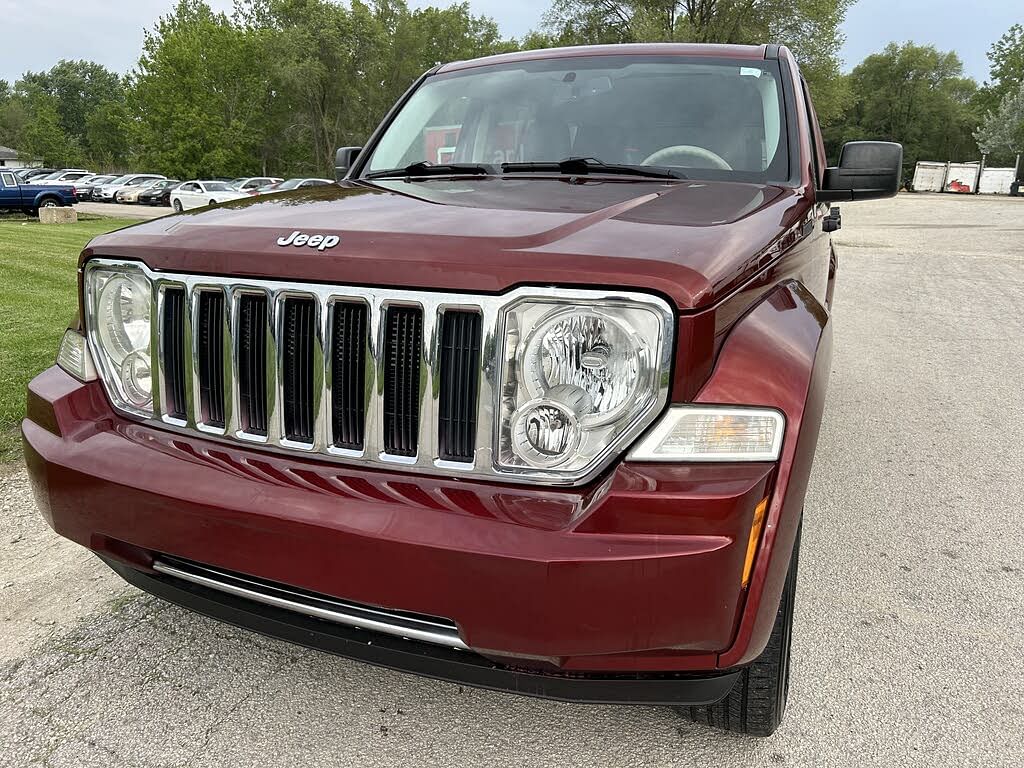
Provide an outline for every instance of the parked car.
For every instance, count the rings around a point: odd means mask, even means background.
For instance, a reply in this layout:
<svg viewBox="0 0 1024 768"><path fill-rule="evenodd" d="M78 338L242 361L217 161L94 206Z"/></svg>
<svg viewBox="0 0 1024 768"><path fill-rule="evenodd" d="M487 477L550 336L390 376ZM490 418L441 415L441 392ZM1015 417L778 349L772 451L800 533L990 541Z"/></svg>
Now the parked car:
<svg viewBox="0 0 1024 768"><path fill-rule="evenodd" d="M141 191L138 198L138 203L153 206L170 206L170 193L182 183L178 180L172 179L164 179L156 182L151 186L146 189Z"/></svg>
<svg viewBox="0 0 1024 768"><path fill-rule="evenodd" d="M259 187L258 194L263 194L281 192L295 189L334 184L335 182L329 179L317 178L292 178L287 180L272 183Z"/></svg>
<svg viewBox="0 0 1024 768"><path fill-rule="evenodd" d="M25 168L16 172L20 180L27 182L35 178L53 173L58 169L50 168Z"/></svg>
<svg viewBox="0 0 1024 768"><path fill-rule="evenodd" d="M143 192L153 188L155 185L163 183L166 179L153 179L139 184L124 187L115 194L115 202L126 204L134 204L138 202L139 195Z"/></svg>
<svg viewBox="0 0 1024 768"><path fill-rule="evenodd" d="M72 184L84 178L94 175L91 171L79 169L65 169L42 176L33 178L31 183L49 185Z"/></svg>
<svg viewBox="0 0 1024 768"><path fill-rule="evenodd" d="M250 194L258 194L261 187L282 182L284 179L273 177L248 177L246 178L238 178L231 181L230 186L235 189Z"/></svg>
<svg viewBox="0 0 1024 768"><path fill-rule="evenodd" d="M99 187L116 179L118 175L110 174L105 175L100 175L85 179L75 185L78 195L80 201L91 201L95 192Z"/></svg>
<svg viewBox="0 0 1024 768"><path fill-rule="evenodd" d="M100 202L114 202L118 192L128 187L139 185L154 180L166 178L162 175L158 174L126 174L115 179L101 186L93 191L93 199Z"/></svg>
<svg viewBox="0 0 1024 768"><path fill-rule="evenodd" d="M202 180L192 180L182 184L170 193L170 202L175 211L181 211L248 197L247 193L241 192L231 187L229 182Z"/></svg>
<svg viewBox="0 0 1024 768"><path fill-rule="evenodd" d="M29 215L35 216L41 208L70 206L78 202L74 187L70 185L41 185L23 182L13 171L0 168L0 210L9 211L19 211Z"/></svg>
<svg viewBox="0 0 1024 768"><path fill-rule="evenodd" d="M100 236L85 248L79 262L82 315L64 335L57 365L32 380L23 430L26 461L42 517L59 533L95 551L126 580L165 599L234 624L352 658L465 684L566 700L680 706L692 718L735 731L766 736L778 727L786 707L801 526L831 364L833 291L838 267L830 236L842 224L836 202L895 196L903 148L883 141L845 144L837 167L827 169L818 122L797 61L785 47L659 44L530 51L438 66L418 80L365 147L342 147L335 156L339 185L301 194L252 198L181 221L166 217Z"/></svg>

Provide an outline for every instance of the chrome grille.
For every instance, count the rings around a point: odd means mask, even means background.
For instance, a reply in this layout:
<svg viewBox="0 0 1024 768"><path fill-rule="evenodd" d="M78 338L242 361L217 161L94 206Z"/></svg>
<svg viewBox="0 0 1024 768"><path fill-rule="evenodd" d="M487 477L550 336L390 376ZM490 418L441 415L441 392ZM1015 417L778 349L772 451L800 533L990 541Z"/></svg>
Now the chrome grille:
<svg viewBox="0 0 1024 768"><path fill-rule="evenodd" d="M462 297L415 291L398 291L255 281L245 283L199 276L152 273L156 317L154 401L155 418L166 425L235 441L380 466L401 465L433 472L490 471L496 360L480 361L482 348L493 348L501 301L487 297ZM460 322L457 344L460 361L442 363L442 327L448 315L473 315L473 323ZM449 401L440 417L442 393ZM179 377L179 368L192 374Z"/></svg>

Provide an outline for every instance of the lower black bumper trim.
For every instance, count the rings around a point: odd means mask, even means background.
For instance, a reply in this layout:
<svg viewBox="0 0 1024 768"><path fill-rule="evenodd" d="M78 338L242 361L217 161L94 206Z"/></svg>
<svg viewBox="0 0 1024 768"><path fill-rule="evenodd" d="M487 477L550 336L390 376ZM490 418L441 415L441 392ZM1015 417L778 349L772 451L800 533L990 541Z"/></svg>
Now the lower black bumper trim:
<svg viewBox="0 0 1024 768"><path fill-rule="evenodd" d="M501 691L570 702L689 706L702 706L719 701L729 693L738 677L739 671L700 673L580 674L574 675L515 670L497 664L471 651L460 651L334 624L298 614L155 573L142 571L116 560L104 557L104 561L127 582L160 598L221 621L269 636L367 663L455 683Z"/></svg>

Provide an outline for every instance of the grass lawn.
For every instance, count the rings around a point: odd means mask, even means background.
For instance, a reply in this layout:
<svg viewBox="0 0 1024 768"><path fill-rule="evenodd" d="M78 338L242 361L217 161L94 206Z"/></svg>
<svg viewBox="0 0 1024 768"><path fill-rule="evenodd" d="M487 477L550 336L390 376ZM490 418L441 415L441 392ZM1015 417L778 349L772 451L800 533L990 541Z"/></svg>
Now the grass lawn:
<svg viewBox="0 0 1024 768"><path fill-rule="evenodd" d="M45 225L20 217L0 217L0 462L15 461L22 455L19 425L24 414L26 385L33 376L53 364L61 337L77 310L77 259L83 247L94 236L138 222L111 218L90 218L68 225Z"/></svg>

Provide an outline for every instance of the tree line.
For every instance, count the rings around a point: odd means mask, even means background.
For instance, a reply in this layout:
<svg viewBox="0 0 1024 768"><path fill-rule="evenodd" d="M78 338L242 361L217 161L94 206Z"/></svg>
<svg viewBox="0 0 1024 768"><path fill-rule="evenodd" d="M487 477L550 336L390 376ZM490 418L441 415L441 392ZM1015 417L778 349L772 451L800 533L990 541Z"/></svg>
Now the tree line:
<svg viewBox="0 0 1024 768"><path fill-rule="evenodd" d="M216 13L202 0L180 0L146 33L139 62L124 76L93 62L62 60L46 72L27 72L13 84L0 80L0 143L57 167L82 165L99 170L143 168L179 178L246 175L331 175L335 147L361 144L397 98L423 72L436 63L516 50L580 44L663 41L743 43L781 42L793 49L811 89L833 161L842 142L855 139L886 139L904 142L908 164L920 159L973 159L986 152L992 162L1012 162L1014 153L1024 149L1024 27L1015 25L990 47L991 79L982 85L965 76L959 55L912 43L890 44L843 75L839 55L842 23L852 0L554 0L539 29L520 39L503 38L493 19L472 14L467 3L411 10L404 0L353 0L345 6L331 0L237 0L233 14Z"/></svg>

